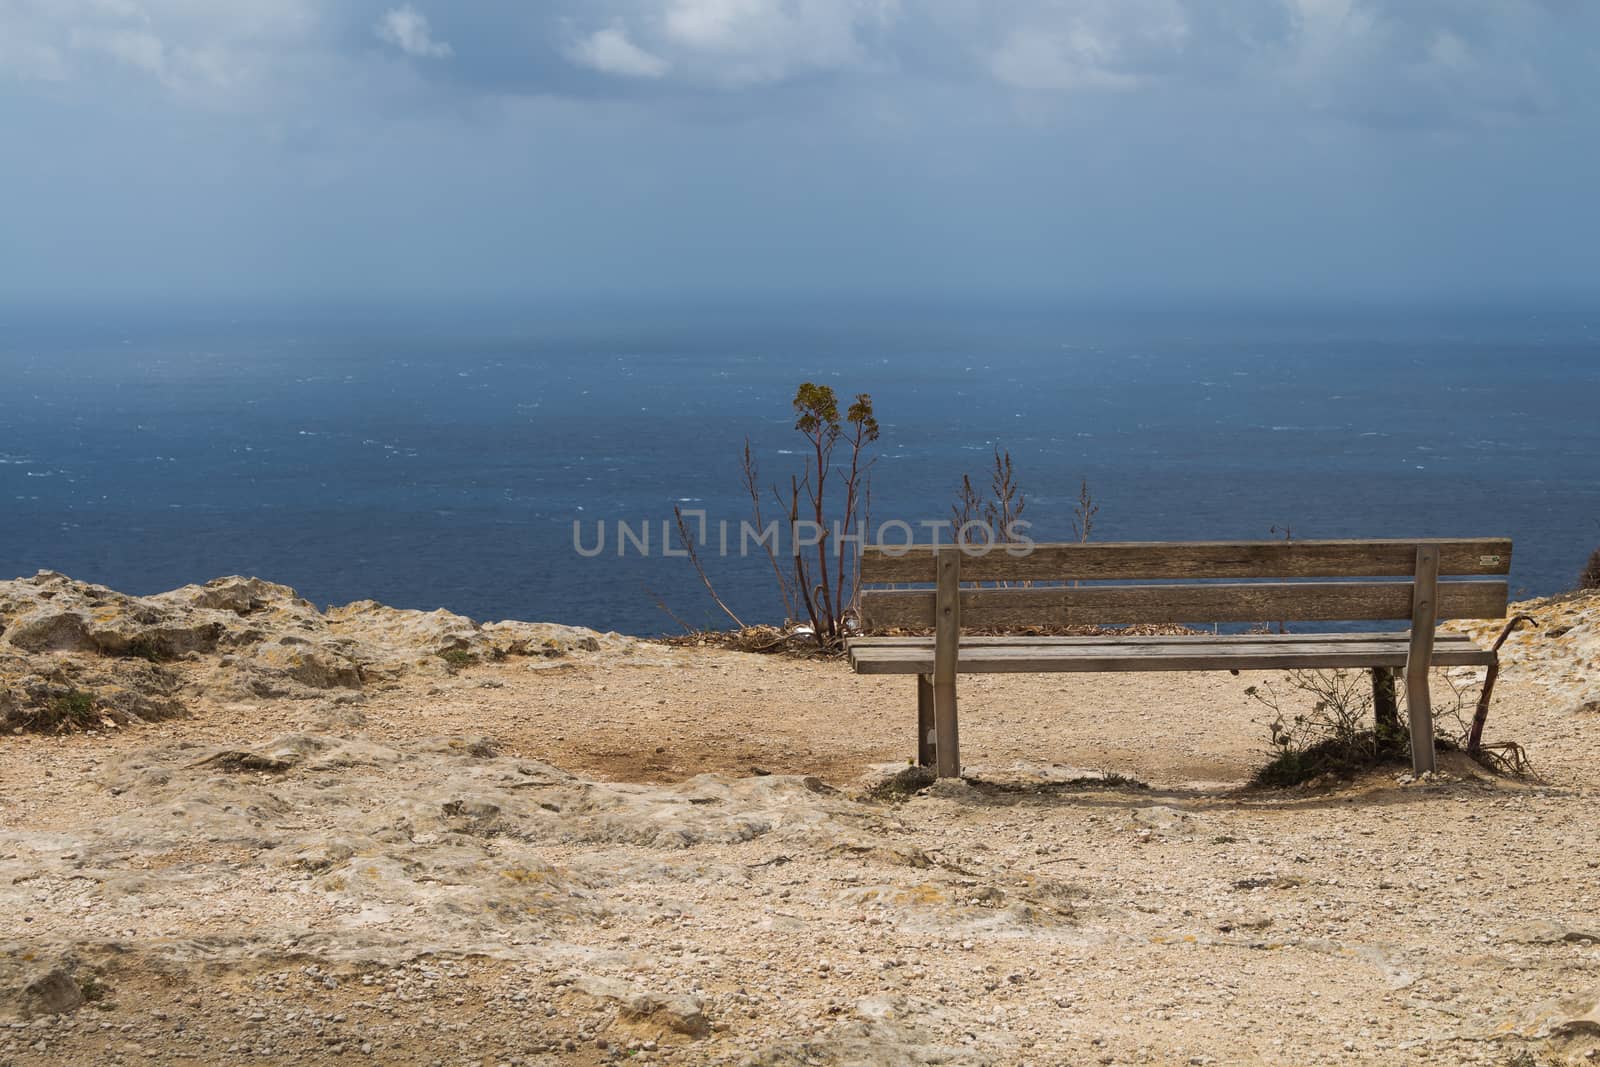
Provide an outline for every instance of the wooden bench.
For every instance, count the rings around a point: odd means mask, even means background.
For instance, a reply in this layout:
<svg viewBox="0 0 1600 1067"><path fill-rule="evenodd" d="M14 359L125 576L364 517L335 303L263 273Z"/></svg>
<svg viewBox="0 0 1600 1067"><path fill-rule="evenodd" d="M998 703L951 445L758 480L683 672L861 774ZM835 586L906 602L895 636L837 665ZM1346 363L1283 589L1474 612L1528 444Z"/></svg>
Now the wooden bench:
<svg viewBox="0 0 1600 1067"><path fill-rule="evenodd" d="M1510 539L1229 542L1036 544L1023 555L1001 546L866 546L862 555L860 612L863 635L849 641L850 664L857 673L917 675L918 760L946 778L960 775L956 682L958 673L1247 670L1343 668L1371 669L1378 711L1396 715L1394 670L1404 671L1414 766L1418 774L1435 769L1429 666L1489 666L1497 656L1459 635L1435 635L1438 620L1505 617ZM1087 625L1381 621L1409 621L1409 632L1078 637L962 636L962 628L987 630L1050 629ZM872 636L874 631L934 630L931 637Z"/></svg>

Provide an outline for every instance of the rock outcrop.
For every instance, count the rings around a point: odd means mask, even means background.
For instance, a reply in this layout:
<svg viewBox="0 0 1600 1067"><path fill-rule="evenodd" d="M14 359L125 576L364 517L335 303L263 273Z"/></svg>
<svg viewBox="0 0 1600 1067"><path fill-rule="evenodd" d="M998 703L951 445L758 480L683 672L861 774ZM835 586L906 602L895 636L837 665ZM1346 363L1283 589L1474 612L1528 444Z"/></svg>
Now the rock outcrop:
<svg viewBox="0 0 1600 1067"><path fill-rule="evenodd" d="M605 652L627 654L635 647L632 638L559 625L515 622L482 623L449 612L396 609L365 600L322 612L290 588L256 578L226 577L148 597L134 597L46 570L31 578L0 582L0 733L76 731L118 727L186 714L186 701L201 692L228 698L293 698L323 695L330 690L356 690L415 671L446 673L474 663L521 655L543 659Z"/></svg>
<svg viewBox="0 0 1600 1067"><path fill-rule="evenodd" d="M57 1015L77 1010L85 1001L84 991L75 975L76 961L42 954L27 945L0 943L0 1023L18 1023L44 1016Z"/></svg>

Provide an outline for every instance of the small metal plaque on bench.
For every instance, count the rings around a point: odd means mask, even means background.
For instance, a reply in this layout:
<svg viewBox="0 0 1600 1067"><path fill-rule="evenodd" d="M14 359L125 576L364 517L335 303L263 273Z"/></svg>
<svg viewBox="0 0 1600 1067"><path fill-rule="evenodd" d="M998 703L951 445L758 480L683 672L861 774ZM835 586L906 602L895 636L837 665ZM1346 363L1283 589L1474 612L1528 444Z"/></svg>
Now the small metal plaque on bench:
<svg viewBox="0 0 1600 1067"><path fill-rule="evenodd" d="M1483 567L1498 566L1502 561L1501 555L1481 555L1479 558L1479 565Z"/></svg>

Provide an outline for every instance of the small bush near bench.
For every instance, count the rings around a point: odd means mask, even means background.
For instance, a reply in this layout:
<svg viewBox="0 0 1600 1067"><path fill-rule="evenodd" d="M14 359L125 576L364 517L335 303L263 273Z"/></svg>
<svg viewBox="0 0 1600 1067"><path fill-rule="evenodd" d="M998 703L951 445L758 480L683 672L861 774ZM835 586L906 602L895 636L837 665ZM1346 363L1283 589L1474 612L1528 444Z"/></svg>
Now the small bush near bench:
<svg viewBox="0 0 1600 1067"><path fill-rule="evenodd" d="M1302 784L1327 775L1344 778L1387 765L1410 766L1410 739L1403 721L1387 722L1377 720L1369 672L1344 670L1294 670L1285 675L1280 688L1268 683L1247 688L1246 695L1273 714L1266 724L1269 731L1269 760L1253 772L1250 785L1261 788L1282 788ZM1470 725L1475 685L1463 685L1446 673L1448 695L1433 708L1437 748L1446 751L1463 750ZM1492 767L1516 774L1527 766L1519 746L1508 744L1510 758L1485 752Z"/></svg>

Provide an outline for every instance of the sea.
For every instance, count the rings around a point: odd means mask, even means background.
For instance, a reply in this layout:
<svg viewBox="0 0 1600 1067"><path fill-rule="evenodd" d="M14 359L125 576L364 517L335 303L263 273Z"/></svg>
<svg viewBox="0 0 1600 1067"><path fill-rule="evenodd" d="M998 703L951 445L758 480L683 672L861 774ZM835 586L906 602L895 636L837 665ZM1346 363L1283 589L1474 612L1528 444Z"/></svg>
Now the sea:
<svg viewBox="0 0 1600 1067"><path fill-rule="evenodd" d="M882 429L871 468L871 524L948 520L964 475L985 486L996 449L1010 453L1033 540L1071 540L1075 507L1085 483L1095 505L1092 540L1511 536L1515 596L1568 590L1600 540L1600 308L1525 304L1085 305L1081 301L766 299L742 301L556 301L488 306L11 306L0 309L0 578L49 569L139 595L237 573L283 582L321 606L363 599L492 619L550 620L642 635L729 624L671 534L675 506L709 527L698 561L728 607L746 624L783 620L767 558L736 533L751 511L740 468L747 439L757 461L769 521L805 458L791 403L800 382L831 385L844 403L868 393ZM725 553L716 532L723 521L734 531Z"/></svg>

